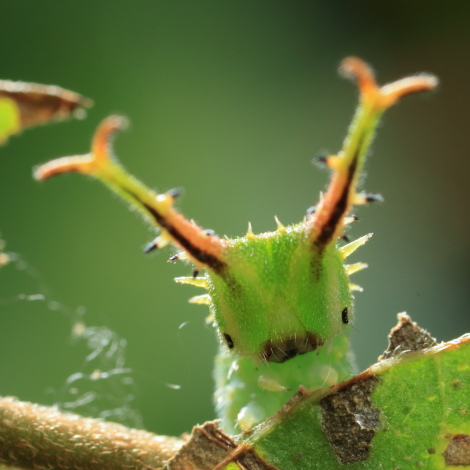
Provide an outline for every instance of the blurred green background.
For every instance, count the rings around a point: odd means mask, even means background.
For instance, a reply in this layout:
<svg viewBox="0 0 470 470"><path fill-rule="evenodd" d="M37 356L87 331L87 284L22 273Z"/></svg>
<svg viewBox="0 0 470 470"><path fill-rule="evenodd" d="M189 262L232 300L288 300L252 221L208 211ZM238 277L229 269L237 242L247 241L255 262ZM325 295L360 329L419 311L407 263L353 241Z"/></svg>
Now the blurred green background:
<svg viewBox="0 0 470 470"><path fill-rule="evenodd" d="M213 418L211 369L216 343L213 332L204 324L207 309L186 304L189 297L200 292L190 286L177 286L171 278L190 273L190 267L165 263L172 250L145 257L141 249L154 235L137 217L99 185L74 175L39 184L31 179L32 166L54 157L88 151L93 130L102 118L117 111L129 117L133 126L116 141L116 152L129 170L160 191L179 186L186 191L178 205L187 216L222 235L241 235L250 220L256 232L274 229L274 214L285 224L298 222L326 184L329 174L310 165L313 155L339 150L358 96L352 84L337 77L339 60L353 53L372 63L382 82L423 70L435 73L442 80L438 93L409 98L387 114L367 166L366 190L383 194L386 203L356 210L361 220L349 233L354 237L373 231L375 236L353 259L369 262L369 269L353 278L366 289L357 296L357 319L352 336L360 367L365 368L385 349L388 330L396 323L396 313L406 311L440 340L449 340L469 330L469 227L470 39L469 9L464 2L412 2L256 0L40 1L3 1L0 33L2 78L58 84L93 98L96 104L85 119L29 130L1 149L0 227L9 251L17 254L20 261L0 271L0 394L47 404L65 403L73 392L65 381L73 374L121 366L122 341L114 352L107 347L98 358L87 361L85 344L71 339L71 326L83 312L86 325L105 326L127 341L126 362L132 373L82 385L98 395L91 403L105 409L131 402L132 409L143 417L143 426L152 431L177 435L195 424ZM140 425L129 412L120 417L128 424ZM39 293L45 295L45 301L19 298ZM88 413L86 405L75 410Z"/></svg>

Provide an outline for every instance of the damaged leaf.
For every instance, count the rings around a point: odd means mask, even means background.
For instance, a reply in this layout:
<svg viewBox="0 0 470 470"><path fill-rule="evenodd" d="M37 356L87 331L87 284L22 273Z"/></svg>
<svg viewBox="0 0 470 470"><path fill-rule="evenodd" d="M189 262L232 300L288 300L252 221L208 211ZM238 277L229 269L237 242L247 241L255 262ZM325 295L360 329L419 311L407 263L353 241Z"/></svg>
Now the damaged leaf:
<svg viewBox="0 0 470 470"><path fill-rule="evenodd" d="M417 325L417 323L412 321L406 313L398 314L398 323L391 331L388 338L389 340L389 346L382 356L378 357L378 362L407 352L423 350L438 345L437 341L428 332Z"/></svg>
<svg viewBox="0 0 470 470"><path fill-rule="evenodd" d="M56 86L5 80L0 80L0 144L4 143L10 136L19 133L25 128L46 123L53 120L58 121L66 119L74 115L78 117L83 109L92 106L92 101L74 92Z"/></svg>

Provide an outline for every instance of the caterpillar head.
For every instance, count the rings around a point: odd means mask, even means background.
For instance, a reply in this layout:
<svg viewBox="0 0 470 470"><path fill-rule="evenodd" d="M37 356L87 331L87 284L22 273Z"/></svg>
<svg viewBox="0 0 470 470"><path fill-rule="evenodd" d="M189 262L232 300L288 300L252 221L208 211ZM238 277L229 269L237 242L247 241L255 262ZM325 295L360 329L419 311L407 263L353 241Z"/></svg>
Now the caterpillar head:
<svg viewBox="0 0 470 470"><path fill-rule="evenodd" d="M349 281L349 274L365 267L365 264L345 265L344 258L367 240L370 235L343 247L333 242L320 251L311 243L304 223L289 227L279 226L276 231L255 235L250 232L244 237L228 241L226 252L227 267L221 273L198 278L189 277L177 278L177 282L207 288L208 294L191 299L196 303L208 304L221 340L234 352L242 356L249 356L258 361L283 362L297 355L314 350L346 328L353 317L352 286Z"/></svg>

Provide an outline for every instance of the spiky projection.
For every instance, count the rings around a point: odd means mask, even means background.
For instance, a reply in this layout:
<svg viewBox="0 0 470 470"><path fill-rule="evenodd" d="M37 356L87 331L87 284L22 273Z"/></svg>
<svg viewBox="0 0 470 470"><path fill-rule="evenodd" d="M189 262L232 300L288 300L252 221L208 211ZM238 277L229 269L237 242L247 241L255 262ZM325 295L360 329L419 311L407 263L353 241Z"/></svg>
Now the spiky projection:
<svg viewBox="0 0 470 470"><path fill-rule="evenodd" d="M354 316L352 291L361 289L350 282L349 276L366 267L364 263L348 265L343 260L369 239L370 234L344 246L337 243L346 225L356 219L349 214L353 205L364 204L378 198L358 191L357 185L376 125L383 112L404 95L433 88L437 84L434 77L425 75L413 76L379 88L369 67L358 58L346 58L340 68L342 73L357 80L360 93L360 102L342 149L339 153L322 159L332 172L330 185L316 206L301 223L285 227L276 219L277 230L255 235L250 226L245 236L233 239L220 238L187 219L174 209L175 191L158 194L128 174L112 155L109 146L110 136L126 125L123 117L111 116L103 121L94 135L91 153L81 156L66 157L41 165L34 174L39 181L61 173L74 171L95 176L139 209L151 223L160 228L160 235L145 248L146 253L171 243L181 251L173 259L188 259L194 266L193 277L176 278L177 282L205 288L207 293L190 299L192 303L208 304L220 340L239 357L251 357L257 365L261 362L282 362L316 349L348 328ZM203 268L205 277L195 277Z"/></svg>

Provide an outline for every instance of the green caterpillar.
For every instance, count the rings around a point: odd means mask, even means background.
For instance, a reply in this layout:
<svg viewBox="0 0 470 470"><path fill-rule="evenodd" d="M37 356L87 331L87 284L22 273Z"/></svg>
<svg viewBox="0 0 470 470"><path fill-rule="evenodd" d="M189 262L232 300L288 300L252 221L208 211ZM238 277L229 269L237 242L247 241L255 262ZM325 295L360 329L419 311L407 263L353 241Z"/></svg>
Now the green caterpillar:
<svg viewBox="0 0 470 470"><path fill-rule="evenodd" d="M368 234L342 247L337 242L344 234L344 226L354 220L350 215L351 208L378 198L357 190L358 181L377 124L383 112L405 94L432 89L438 83L434 76L419 75L403 79L379 88L369 67L358 58L350 57L343 61L340 68L342 73L357 80L360 93L360 102L341 151L336 155L326 157L322 160L332 171L331 183L314 210L300 223L285 228L276 218L277 231L254 235L250 226L244 238L221 238L186 219L174 209L175 190L159 195L128 174L112 155L108 145L111 135L125 126L125 119L115 116L107 117L95 133L90 154L56 159L37 168L34 175L39 181L60 173L73 171L93 175L139 209L150 222L160 228L160 235L147 246L146 251L151 251L171 243L181 250L171 259L185 259L194 264L193 276L176 278L177 282L204 288L208 293L192 298L190 302L209 305L211 316L219 338L225 349L219 355L216 376L218 384L218 408L227 428L235 429L235 421L245 429L270 415L279 404L264 394L297 386L301 383L307 386L318 385L318 377L311 378L305 372L305 364L315 363L315 357L309 353L322 347L322 354L326 354L340 343L345 357L347 348L347 333L354 316L352 291L361 289L350 282L349 276L366 267L365 263L345 264L345 259L372 236ZM233 396L237 381L240 385L238 396ZM351 370L350 360L341 373ZM201 269L205 269L205 276L196 277Z"/></svg>

